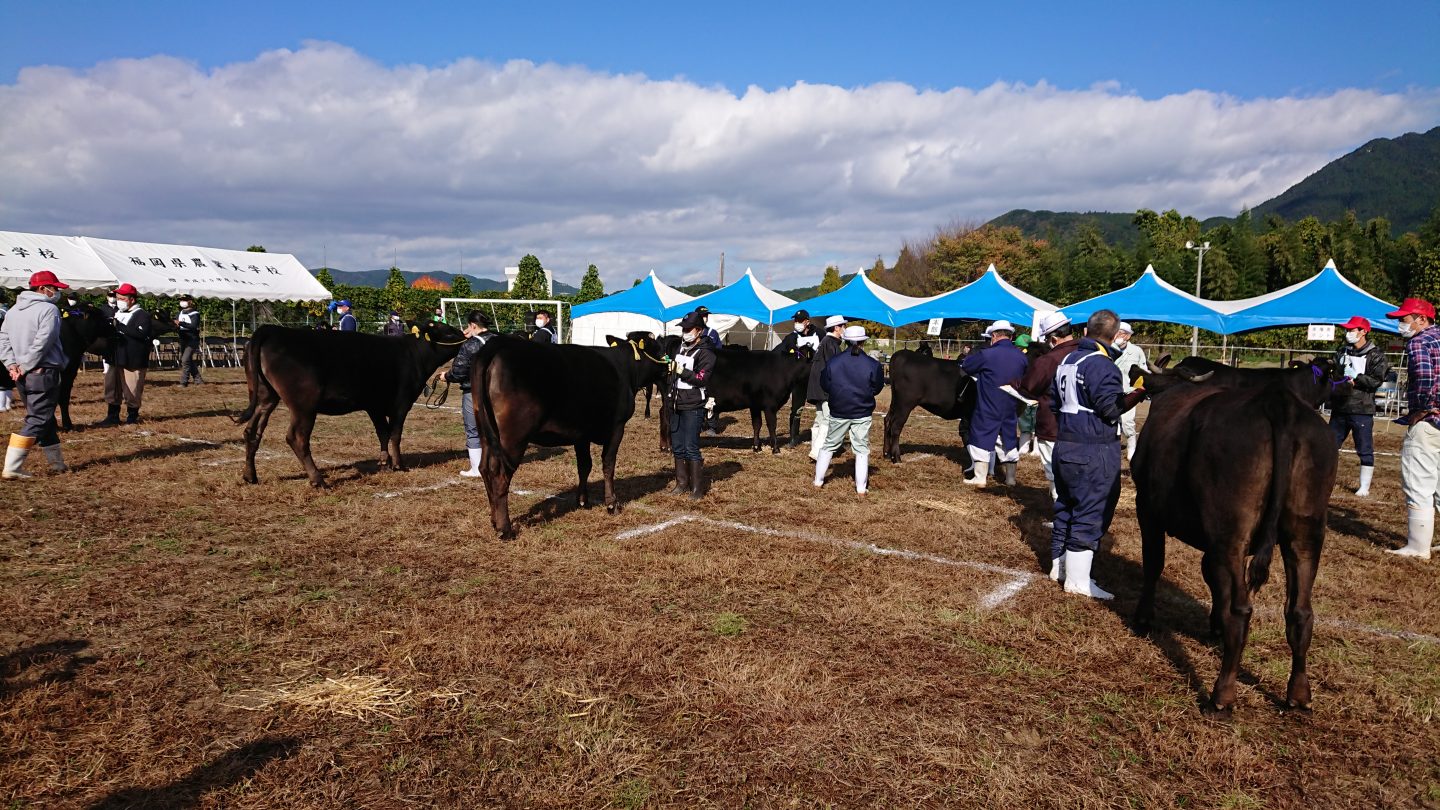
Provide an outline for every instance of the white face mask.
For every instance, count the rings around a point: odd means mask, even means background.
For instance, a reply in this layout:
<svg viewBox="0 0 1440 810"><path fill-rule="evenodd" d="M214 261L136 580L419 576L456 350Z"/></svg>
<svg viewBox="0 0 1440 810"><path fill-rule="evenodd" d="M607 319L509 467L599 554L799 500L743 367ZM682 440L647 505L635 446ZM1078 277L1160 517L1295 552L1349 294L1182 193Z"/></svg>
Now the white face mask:
<svg viewBox="0 0 1440 810"><path fill-rule="evenodd" d="M1407 338L1413 337L1418 332L1411 323L1405 322L1401 322L1398 327L1401 336Z"/></svg>
<svg viewBox="0 0 1440 810"><path fill-rule="evenodd" d="M688 331L683 334L682 338L685 343L694 343L699 337L699 331Z"/></svg>
<svg viewBox="0 0 1440 810"><path fill-rule="evenodd" d="M131 308L132 305L127 301L117 299L116 306L118 312L128 312Z"/></svg>
<svg viewBox="0 0 1440 810"><path fill-rule="evenodd" d="M397 314L397 316L391 316L391 321L393 322L397 322L397 324L400 320L400 318Z"/></svg>
<svg viewBox="0 0 1440 810"><path fill-rule="evenodd" d="M1362 336L1362 332L1359 330L1348 330L1345 337L1348 344L1357 344Z"/></svg>
<svg viewBox="0 0 1440 810"><path fill-rule="evenodd" d="M1117 349L1123 350L1130 342L1128 338L1123 338L1117 337L1114 341L1113 346Z"/></svg>
<svg viewBox="0 0 1440 810"><path fill-rule="evenodd" d="M805 327L803 323L798 322L794 324L794 332L803 332Z"/></svg>
<svg viewBox="0 0 1440 810"><path fill-rule="evenodd" d="M534 323L537 328L541 328L545 326L547 322L542 318L536 318Z"/></svg>
<svg viewBox="0 0 1440 810"><path fill-rule="evenodd" d="M185 310L191 309L191 303L187 301L180 302L180 307Z"/></svg>

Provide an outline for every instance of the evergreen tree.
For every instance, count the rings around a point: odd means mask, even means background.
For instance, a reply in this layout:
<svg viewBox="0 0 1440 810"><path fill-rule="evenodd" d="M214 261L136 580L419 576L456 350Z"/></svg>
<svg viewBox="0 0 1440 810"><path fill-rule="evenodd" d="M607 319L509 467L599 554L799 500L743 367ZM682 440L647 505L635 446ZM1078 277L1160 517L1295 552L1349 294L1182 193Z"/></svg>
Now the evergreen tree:
<svg viewBox="0 0 1440 810"><path fill-rule="evenodd" d="M247 248L247 252L254 252L263 253L267 252L265 247L260 245L252 245Z"/></svg>
<svg viewBox="0 0 1440 810"><path fill-rule="evenodd" d="M604 297L604 288L596 265L590 264L582 279L579 292L575 297L573 303L577 304L584 303Z"/></svg>
<svg viewBox="0 0 1440 810"><path fill-rule="evenodd" d="M838 267L831 265L825 268L823 277L818 288L818 295L822 295L839 289L843 286Z"/></svg>
<svg viewBox="0 0 1440 810"><path fill-rule="evenodd" d="M538 258L528 253L520 260L518 274L514 285L509 297L516 299L544 299L549 297L544 270Z"/></svg>
<svg viewBox="0 0 1440 810"><path fill-rule="evenodd" d="M473 297L473 292L469 278L462 274L458 274L452 277L450 287L451 297L462 298Z"/></svg>
<svg viewBox="0 0 1440 810"><path fill-rule="evenodd" d="M405 302L410 288L398 267L392 266L389 271L383 298L384 306L390 309L401 309Z"/></svg>

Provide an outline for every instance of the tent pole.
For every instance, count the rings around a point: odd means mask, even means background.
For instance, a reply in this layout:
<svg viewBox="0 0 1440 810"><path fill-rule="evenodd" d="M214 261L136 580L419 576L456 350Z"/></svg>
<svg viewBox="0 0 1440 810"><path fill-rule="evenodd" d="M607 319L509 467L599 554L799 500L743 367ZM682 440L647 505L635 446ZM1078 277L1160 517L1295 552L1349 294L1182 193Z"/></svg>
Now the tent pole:
<svg viewBox="0 0 1440 810"><path fill-rule="evenodd" d="M238 351L238 344L237 335L238 331L236 309L235 301L232 299L232 350Z"/></svg>

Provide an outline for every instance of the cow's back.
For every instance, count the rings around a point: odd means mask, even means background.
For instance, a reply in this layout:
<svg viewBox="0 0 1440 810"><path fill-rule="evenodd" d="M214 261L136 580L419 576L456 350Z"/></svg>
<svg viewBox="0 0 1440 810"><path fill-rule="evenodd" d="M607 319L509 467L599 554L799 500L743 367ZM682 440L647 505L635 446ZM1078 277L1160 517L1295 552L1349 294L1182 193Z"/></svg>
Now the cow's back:
<svg viewBox="0 0 1440 810"><path fill-rule="evenodd" d="M526 412L524 421L531 423L537 432L531 439L534 443L550 446L574 443L577 432L593 442L604 441L617 424L628 419L634 408L633 392L624 385L613 359L607 355L618 350L563 344L546 345L510 338L497 338L488 342L475 359L472 373L482 380L493 409L521 408Z"/></svg>
<svg viewBox="0 0 1440 810"><path fill-rule="evenodd" d="M339 415L370 408L385 408L397 403L413 401L427 374L419 355L423 349L418 340L327 330L299 329L268 325L255 330L247 349L258 364L258 370L272 387L289 390L303 396L318 414Z"/></svg>
<svg viewBox="0 0 1440 810"><path fill-rule="evenodd" d="M808 364L790 355L767 351L736 350L717 352L715 369L706 387L707 395L716 399L716 409L723 411L743 407L777 408L789 400L792 392L801 380L808 381Z"/></svg>
<svg viewBox="0 0 1440 810"><path fill-rule="evenodd" d="M907 409L919 406L945 419L969 418L972 414L963 412L965 403L957 401L964 372L957 362L932 357L910 350L900 350L890 357L889 380L893 408L902 405ZM973 396L968 400L969 410L973 410Z"/></svg>

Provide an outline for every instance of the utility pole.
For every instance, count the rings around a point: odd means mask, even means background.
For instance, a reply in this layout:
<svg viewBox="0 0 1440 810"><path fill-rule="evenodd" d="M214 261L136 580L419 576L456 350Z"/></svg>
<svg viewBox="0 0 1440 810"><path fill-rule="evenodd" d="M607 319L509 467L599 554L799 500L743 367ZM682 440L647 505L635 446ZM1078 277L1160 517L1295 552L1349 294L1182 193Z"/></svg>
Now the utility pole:
<svg viewBox="0 0 1440 810"><path fill-rule="evenodd" d="M724 273L725 255L723 251L720 255L719 272L719 286L723 288L725 286L724 277Z"/></svg>
<svg viewBox="0 0 1440 810"><path fill-rule="evenodd" d="M1210 242L1206 241L1199 245L1187 240L1184 247L1188 250L1195 250L1197 254L1197 275L1195 295L1199 298L1201 291L1201 283L1203 268L1203 255L1211 247ZM1192 356L1198 356L1198 327L1192 327Z"/></svg>

